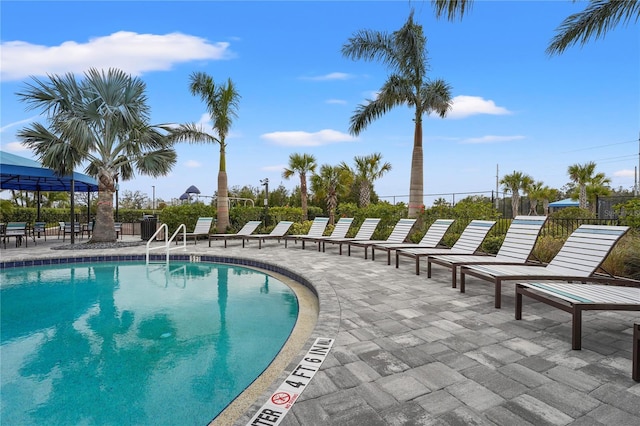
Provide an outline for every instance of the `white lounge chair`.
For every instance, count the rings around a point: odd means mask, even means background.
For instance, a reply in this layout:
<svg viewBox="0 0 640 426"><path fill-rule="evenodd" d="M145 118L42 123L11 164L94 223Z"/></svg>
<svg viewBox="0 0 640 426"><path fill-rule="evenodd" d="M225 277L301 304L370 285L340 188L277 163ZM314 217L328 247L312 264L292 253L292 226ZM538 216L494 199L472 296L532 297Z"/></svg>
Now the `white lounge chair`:
<svg viewBox="0 0 640 426"><path fill-rule="evenodd" d="M314 238L322 236L327 226L329 221L329 217L316 217L313 221L309 230L307 234L289 235L285 235L284 240L286 249L288 240L293 240L296 244L298 240L303 240L306 238ZM304 240L303 242L303 249L304 247Z"/></svg>
<svg viewBox="0 0 640 426"><path fill-rule="evenodd" d="M440 265L451 269L452 273L452 287L457 288L457 273L458 267L465 265L504 264L524 264L528 261L530 257L538 237L547 219L547 216L517 216L511 223L499 250L495 256L487 255L431 255L427 257L427 277L431 278L431 270L432 264Z"/></svg>
<svg viewBox="0 0 640 426"><path fill-rule="evenodd" d="M615 244L628 230L628 226L581 225L567 239L560 250L548 264L532 265L464 265L460 267L460 292L466 292L466 274L493 282L495 286L495 308L501 308L501 287L503 281L531 281L564 279L568 281L577 281L592 276L600 267Z"/></svg>
<svg viewBox="0 0 640 426"><path fill-rule="evenodd" d="M252 234L258 227L262 222L260 221L249 221L235 234L208 234L209 243L209 247L211 247L211 240L224 240L224 247L227 248L227 241L230 239L238 239L246 235Z"/></svg>
<svg viewBox="0 0 640 426"><path fill-rule="evenodd" d="M364 258L367 259L368 253L368 248L375 244L386 243L394 243L398 244L404 242L416 222L416 219L400 219L396 224L386 240L373 240L369 239L363 240L355 240L347 242L348 248L348 256L351 256L351 247L360 247L364 248Z"/></svg>
<svg viewBox="0 0 640 426"><path fill-rule="evenodd" d="M306 236L299 238L302 242L302 249L306 248L305 247L305 242L313 242L317 243L317 247L318 251L321 251L322 242L327 239L336 239L345 238L347 233L353 222L354 218L343 218L345 217L339 219L335 225L331 235L327 236L320 236L314 237L310 236Z"/></svg>
<svg viewBox="0 0 640 426"><path fill-rule="evenodd" d="M199 236L207 236L210 232L211 226L213 221L213 217L200 217L197 221L193 232L188 232L184 235L187 241L190 237L194 239L194 244L197 244L197 240Z"/></svg>
<svg viewBox="0 0 640 426"><path fill-rule="evenodd" d="M292 226L293 222L289 221L280 221L272 231L268 234L254 234L242 236L242 244L245 248L245 242L252 240L257 240L259 243L259 249L261 249L262 243L269 239L277 239L278 243L285 235L288 231L291 226Z"/></svg>
<svg viewBox="0 0 640 426"><path fill-rule="evenodd" d="M479 220L472 220L466 227L454 245L450 248L417 248L397 249L395 253L396 255L396 268L398 268L400 256L410 257L415 259L415 269L416 275L420 275L420 258L434 255L457 254L475 254L486 237L486 236L496 223L495 221Z"/></svg>
<svg viewBox="0 0 640 426"><path fill-rule="evenodd" d="M339 244L339 254L342 255L342 245L348 243L349 241L362 240L366 240L370 239L379 223L381 219L379 218L366 218L361 225L355 237L350 238L348 237L337 238L329 237L322 239L322 251L325 252L325 243L335 244Z"/></svg>
<svg viewBox="0 0 640 426"><path fill-rule="evenodd" d="M634 311L640 311L640 294L639 281L632 285L636 287L601 284L608 282L608 278L598 279L591 277L586 279L587 283L574 283L551 281L516 283L516 296L515 317L516 321L522 319L523 295L570 313L572 317L572 349L581 350L582 332L582 312L589 310L600 310L611 311L615 310Z"/></svg>
<svg viewBox="0 0 640 426"><path fill-rule="evenodd" d="M391 252L398 249L411 248L433 248L437 247L448 230L455 220L451 219L437 219L431 225L422 238L418 243L400 243L386 242L374 244L371 248L372 260L375 260L375 250L387 251L387 264L391 265Z"/></svg>

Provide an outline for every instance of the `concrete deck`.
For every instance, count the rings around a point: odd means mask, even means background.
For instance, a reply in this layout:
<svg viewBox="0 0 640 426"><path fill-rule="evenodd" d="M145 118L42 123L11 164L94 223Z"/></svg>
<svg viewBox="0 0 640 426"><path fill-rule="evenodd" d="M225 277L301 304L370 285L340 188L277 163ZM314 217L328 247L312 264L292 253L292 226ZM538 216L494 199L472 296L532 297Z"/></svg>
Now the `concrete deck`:
<svg viewBox="0 0 640 426"><path fill-rule="evenodd" d="M464 295L450 286L450 271L435 265L431 279L414 275L414 265L405 259L399 269L386 265L386 256L380 254L375 261L364 260L362 248L353 248L351 257L338 255L338 246L327 246L326 253L317 252L312 243L303 251L300 244L267 241L260 250L253 240L243 249L239 241L230 241L226 250L222 241L214 241L210 249L206 241L190 242L187 253L197 255L207 254L253 259L282 266L306 278L316 287L320 306L318 321L305 346L280 375L234 424L245 425L284 380L317 336L337 339L321 368L280 424L289 426L304 425L599 425L640 425L640 383L631 380L632 335L633 323L640 321L639 313L619 312L587 312L583 319L583 350L571 351L571 318L567 313L525 298L522 321L514 320L514 286L504 285L502 310L493 308L493 286L471 277L467 278L467 291ZM19 248L10 243L0 251L0 261L55 257L95 256L94 250L50 250L63 242L54 236ZM102 250L98 254L111 255L144 253L144 245L116 250ZM125 240L134 240L140 237L125 236Z"/></svg>

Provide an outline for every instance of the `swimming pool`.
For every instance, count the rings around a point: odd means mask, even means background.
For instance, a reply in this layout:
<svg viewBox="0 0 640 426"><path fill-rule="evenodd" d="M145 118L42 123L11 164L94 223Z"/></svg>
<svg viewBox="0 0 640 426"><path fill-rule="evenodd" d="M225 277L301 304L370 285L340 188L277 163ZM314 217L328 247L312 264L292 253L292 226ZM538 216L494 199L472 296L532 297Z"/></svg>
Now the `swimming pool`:
<svg viewBox="0 0 640 426"><path fill-rule="evenodd" d="M206 424L219 413L265 369L277 354L294 327L298 313L296 296L287 285L269 275L242 266L194 262L171 262L169 266L154 264L147 267L141 262L100 262L87 264L55 265L4 269L0 274L2 377L2 424Z"/></svg>

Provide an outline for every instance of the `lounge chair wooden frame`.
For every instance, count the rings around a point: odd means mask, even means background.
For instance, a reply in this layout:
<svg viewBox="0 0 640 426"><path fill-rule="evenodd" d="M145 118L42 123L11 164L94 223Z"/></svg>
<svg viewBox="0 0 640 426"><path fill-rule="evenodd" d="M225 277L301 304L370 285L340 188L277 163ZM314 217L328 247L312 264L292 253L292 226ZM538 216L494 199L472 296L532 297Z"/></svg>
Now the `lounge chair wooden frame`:
<svg viewBox="0 0 640 426"><path fill-rule="evenodd" d="M608 283L604 284L558 282L536 282L516 283L515 320L522 320L523 295L562 310L572 315L572 349L580 351L582 344L582 313L589 310L622 311L640 311L640 283L629 283L629 286L613 285L608 285L609 281L605 278L596 281ZM589 279L591 283L597 279Z"/></svg>
<svg viewBox="0 0 640 426"><path fill-rule="evenodd" d="M495 256L489 255L429 255L427 258L427 278L431 277L432 264L436 264L451 269L451 277L452 288L457 288L457 277L458 267L464 265L503 264L524 264L528 261L530 257L538 237L547 219L547 216L517 216L511 223L499 250Z"/></svg>
<svg viewBox="0 0 640 426"><path fill-rule="evenodd" d="M501 290L503 281L557 280L578 281L593 276L600 267L615 244L628 230L628 226L586 225L581 225L567 239L560 250L549 264L507 265L464 265L460 267L460 292L466 292L466 275L474 276L494 283L495 289L495 308L501 308ZM628 280L609 277L610 280L622 282Z"/></svg>
<svg viewBox="0 0 640 426"><path fill-rule="evenodd" d="M395 251L396 263L398 269L400 256L410 257L415 259L415 271L416 275L420 275L420 258L436 255L457 254L472 254L476 253L489 232L497 221L479 220L472 220L466 227L454 245L450 248L414 248L398 249Z"/></svg>
<svg viewBox="0 0 640 426"><path fill-rule="evenodd" d="M387 265L391 265L391 252L398 249L411 248L436 248L441 242L444 236L454 222L456 220L450 219L436 219L431 225L422 238L418 243L386 243L388 242L374 244L371 249L372 260L375 260L375 250L387 251Z"/></svg>

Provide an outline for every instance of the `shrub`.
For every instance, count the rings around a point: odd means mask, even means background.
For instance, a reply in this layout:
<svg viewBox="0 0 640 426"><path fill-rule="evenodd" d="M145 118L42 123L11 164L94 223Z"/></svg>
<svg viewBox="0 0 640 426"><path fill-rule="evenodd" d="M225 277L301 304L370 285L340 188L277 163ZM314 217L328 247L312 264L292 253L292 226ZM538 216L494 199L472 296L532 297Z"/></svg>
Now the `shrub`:
<svg viewBox="0 0 640 426"><path fill-rule="evenodd" d="M497 236L487 236L483 242L481 246L482 251L489 254L497 254L505 238L505 235L499 235Z"/></svg>
<svg viewBox="0 0 640 426"><path fill-rule="evenodd" d="M640 280L640 234L632 231L623 236L620 240L614 247L603 263L602 268L607 272L615 276L621 276Z"/></svg>

